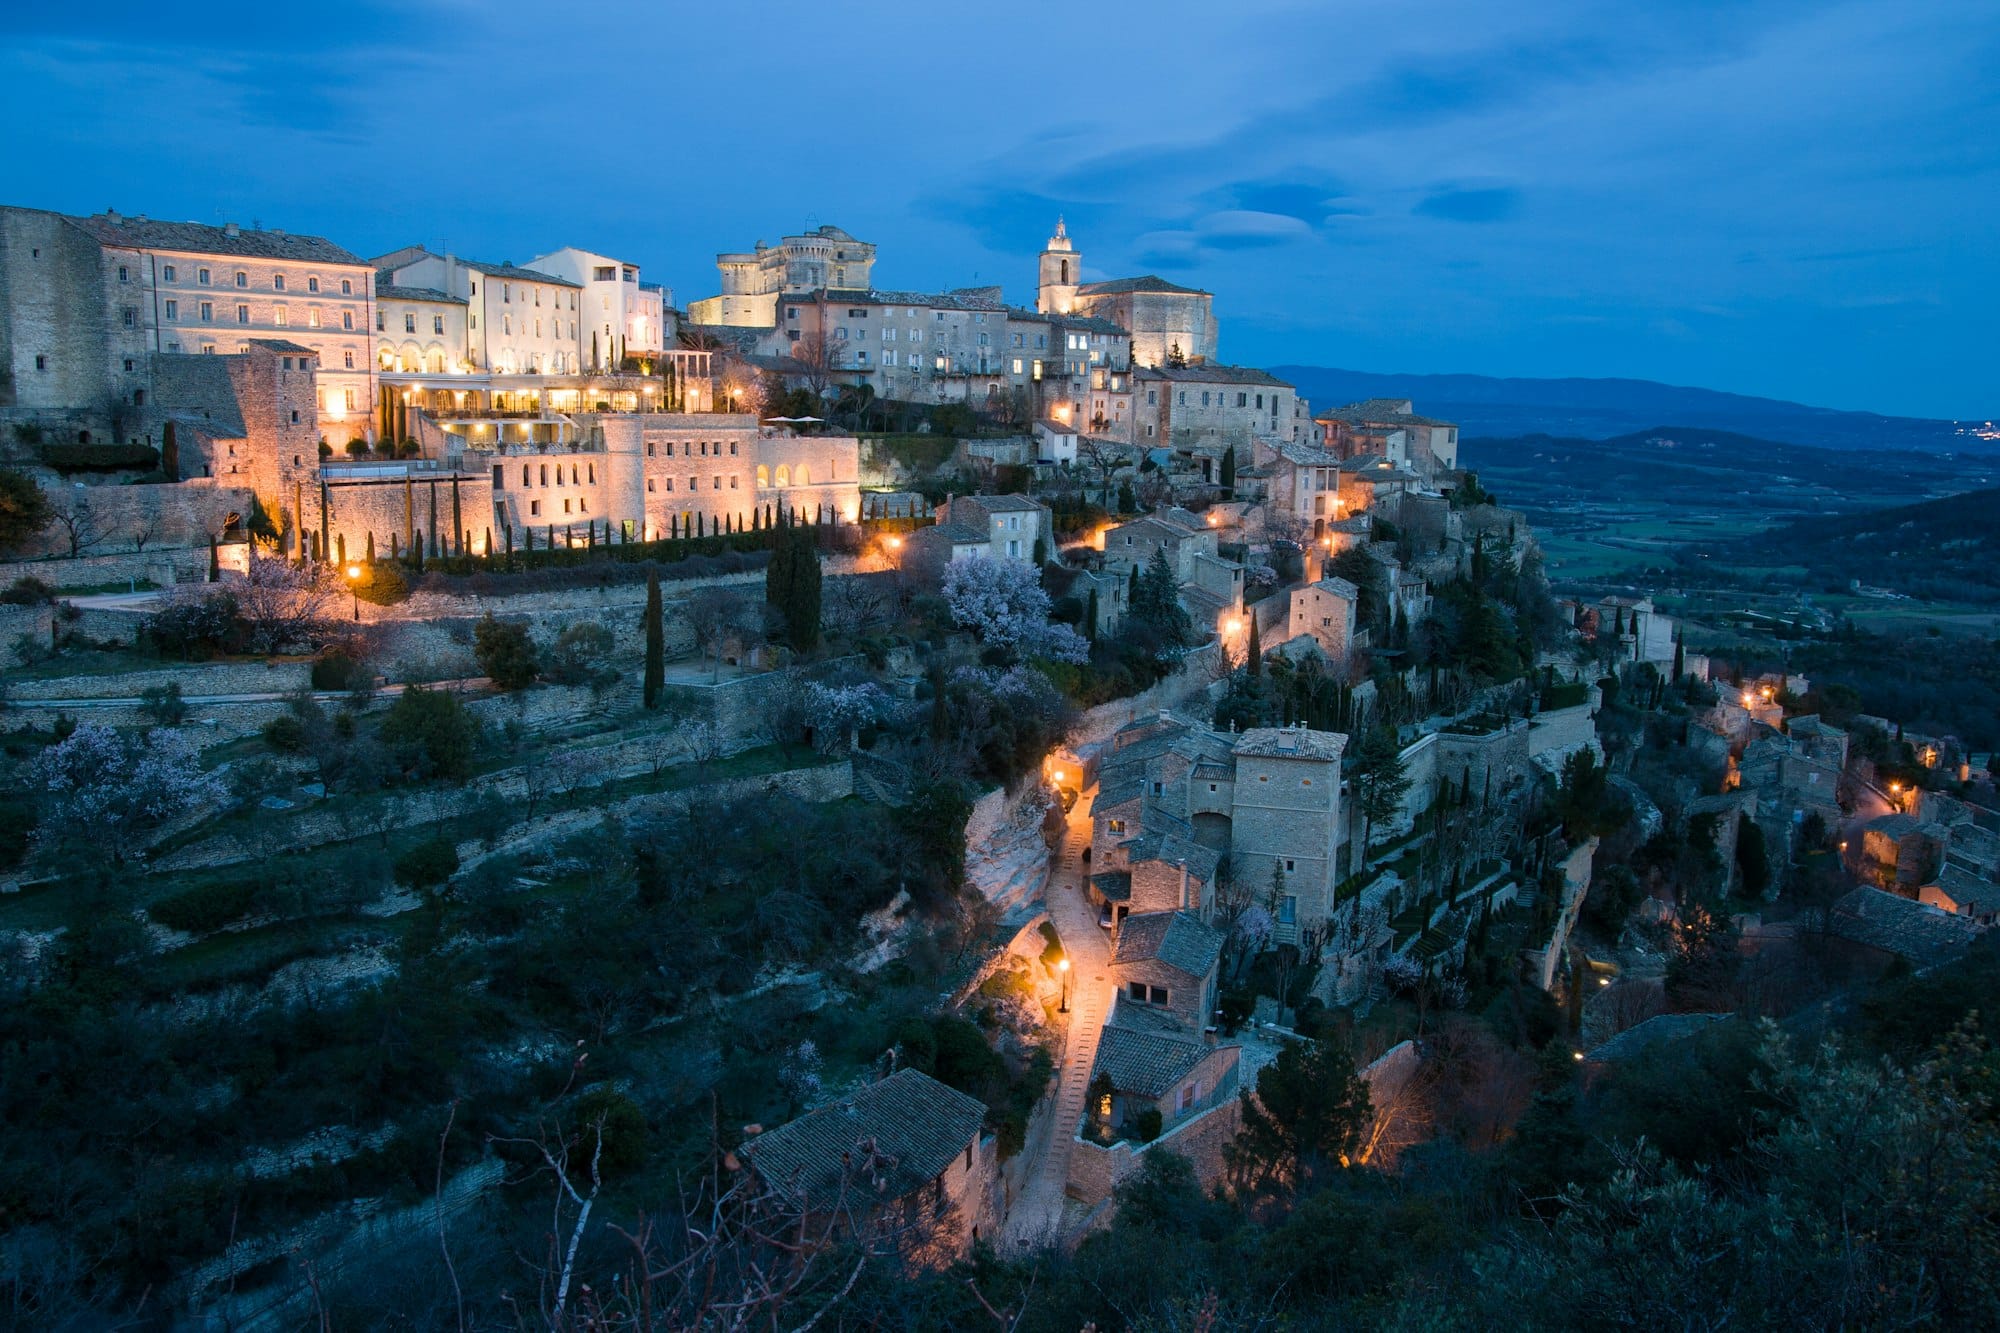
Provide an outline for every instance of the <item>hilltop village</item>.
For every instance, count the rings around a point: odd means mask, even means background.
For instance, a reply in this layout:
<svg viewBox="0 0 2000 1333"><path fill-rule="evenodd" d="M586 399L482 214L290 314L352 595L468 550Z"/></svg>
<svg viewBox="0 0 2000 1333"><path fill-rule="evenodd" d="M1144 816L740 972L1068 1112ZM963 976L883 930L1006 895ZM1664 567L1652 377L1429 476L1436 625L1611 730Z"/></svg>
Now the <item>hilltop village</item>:
<svg viewBox="0 0 2000 1333"><path fill-rule="evenodd" d="M1270 372L1228 362L1214 294L1149 275L1094 280L1060 219L1034 259L1032 304L992 287L925 293L876 286L877 247L830 225L717 257L719 292L685 304L626 259L567 246L514 264L407 247L368 259L310 234L0 207L0 637L7 761L0 787L0 1097L0 1283L31 1319L144 1308L168 1327L283 1327L335 1308L360 1327L396 1309L609 1329L647 1299L697 1327L726 1288L750 1315L825 1309L908 1274L977 1271L931 1292L938 1328L1026 1314L1031 1296L976 1265L1113 1244L1146 1197L1280 1216L1316 1171L1395 1168L1443 1141L1500 1152L1560 1095L1750 1017L1787 1020L1975 956L2000 911L2000 809L1985 757L1864 712L1849 691L1740 667L1645 599L1565 600L1551 592L1531 525L1459 464L1458 428L1405 399L1312 405ZM619 1233L680 1188L685 1227Z"/></svg>

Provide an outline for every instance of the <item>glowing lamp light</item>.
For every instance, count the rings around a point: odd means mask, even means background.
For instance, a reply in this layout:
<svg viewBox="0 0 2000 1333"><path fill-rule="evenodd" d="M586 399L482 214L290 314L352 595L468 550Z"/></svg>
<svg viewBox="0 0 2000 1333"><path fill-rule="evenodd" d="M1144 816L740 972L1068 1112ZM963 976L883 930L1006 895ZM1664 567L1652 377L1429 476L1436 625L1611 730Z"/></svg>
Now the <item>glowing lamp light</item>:
<svg viewBox="0 0 2000 1333"><path fill-rule="evenodd" d="M886 539L886 546L891 550L896 550L900 549L902 542L901 538L896 536L891 536Z"/></svg>
<svg viewBox="0 0 2000 1333"><path fill-rule="evenodd" d="M1243 627L1243 623L1240 619L1232 618L1225 622L1224 627L1227 633L1234 634L1240 632Z"/></svg>
<svg viewBox="0 0 2000 1333"><path fill-rule="evenodd" d="M1581 1063L1585 1057L1583 1051L1574 1051L1573 1056L1574 1060Z"/></svg>
<svg viewBox="0 0 2000 1333"><path fill-rule="evenodd" d="M361 567L357 564L351 564L347 566L346 573L347 578L351 580L358 580L362 572Z"/></svg>
<svg viewBox="0 0 2000 1333"><path fill-rule="evenodd" d="M1058 960L1057 967L1060 972L1068 972L1070 969L1070 961L1066 958Z"/></svg>

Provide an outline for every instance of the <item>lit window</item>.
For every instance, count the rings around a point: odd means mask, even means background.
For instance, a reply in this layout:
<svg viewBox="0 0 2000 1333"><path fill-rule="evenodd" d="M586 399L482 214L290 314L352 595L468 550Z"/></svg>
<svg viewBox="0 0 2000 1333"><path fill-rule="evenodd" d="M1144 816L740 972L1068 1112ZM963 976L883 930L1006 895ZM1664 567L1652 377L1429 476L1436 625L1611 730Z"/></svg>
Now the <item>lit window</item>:
<svg viewBox="0 0 2000 1333"><path fill-rule="evenodd" d="M274 308L274 324L279 327L286 327L288 323L288 313L286 307L279 306Z"/></svg>

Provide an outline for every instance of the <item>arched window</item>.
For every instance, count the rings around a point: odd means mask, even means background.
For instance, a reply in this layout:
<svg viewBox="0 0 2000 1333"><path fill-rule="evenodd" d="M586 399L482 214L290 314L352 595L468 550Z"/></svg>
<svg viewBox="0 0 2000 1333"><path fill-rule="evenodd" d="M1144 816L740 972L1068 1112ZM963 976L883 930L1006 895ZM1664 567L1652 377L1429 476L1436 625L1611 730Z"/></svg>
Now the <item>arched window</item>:
<svg viewBox="0 0 2000 1333"><path fill-rule="evenodd" d="M444 353L440 350L433 350L428 356L428 369L430 373L442 373L444 369Z"/></svg>
<svg viewBox="0 0 2000 1333"><path fill-rule="evenodd" d="M809 485L809 473L807 465L802 463L797 468L795 474L795 484L801 486Z"/></svg>
<svg viewBox="0 0 2000 1333"><path fill-rule="evenodd" d="M780 465L776 472L776 486L783 488L790 485L790 469L785 465Z"/></svg>
<svg viewBox="0 0 2000 1333"><path fill-rule="evenodd" d="M1069 281L1069 262L1066 258L1060 261L1061 284L1067 285Z"/></svg>
<svg viewBox="0 0 2000 1333"><path fill-rule="evenodd" d="M758 465L756 469L756 484L760 489L770 486L770 473L768 467L764 465Z"/></svg>

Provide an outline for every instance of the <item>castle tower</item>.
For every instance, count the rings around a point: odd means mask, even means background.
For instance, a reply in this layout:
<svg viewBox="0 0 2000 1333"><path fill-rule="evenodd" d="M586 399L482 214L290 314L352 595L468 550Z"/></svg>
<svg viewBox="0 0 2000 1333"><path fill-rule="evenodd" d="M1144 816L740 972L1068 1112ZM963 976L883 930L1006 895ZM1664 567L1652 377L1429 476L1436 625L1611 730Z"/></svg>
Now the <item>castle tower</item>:
<svg viewBox="0 0 2000 1333"><path fill-rule="evenodd" d="M1081 255L1075 251L1067 234L1064 220L1059 216L1057 227L1040 256L1037 311L1046 314L1073 314L1080 278Z"/></svg>

